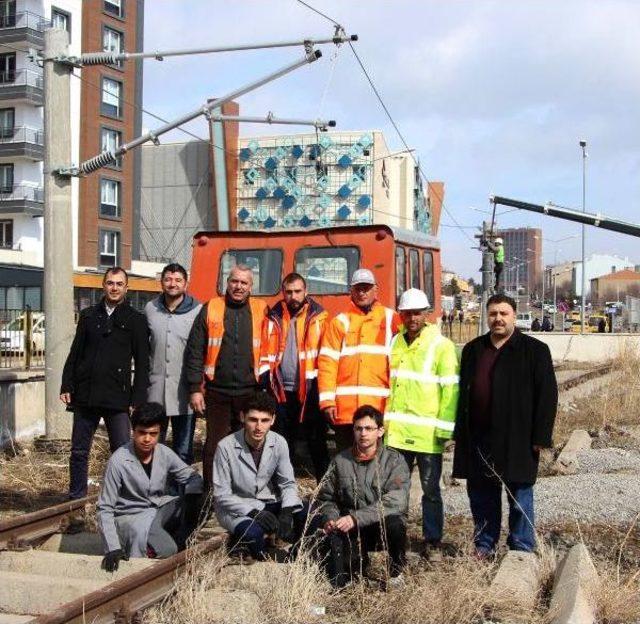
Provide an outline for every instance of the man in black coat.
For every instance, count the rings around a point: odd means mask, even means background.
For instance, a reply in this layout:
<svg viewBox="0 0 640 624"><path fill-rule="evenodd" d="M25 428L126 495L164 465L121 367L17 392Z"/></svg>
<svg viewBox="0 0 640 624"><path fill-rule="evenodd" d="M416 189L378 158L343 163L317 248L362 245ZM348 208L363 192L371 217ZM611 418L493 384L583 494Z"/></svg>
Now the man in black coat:
<svg viewBox="0 0 640 624"><path fill-rule="evenodd" d="M114 267L106 271L103 280L104 295L100 303L81 311L74 339L63 370L60 398L73 413L72 444L70 460L70 482L69 497L73 499L85 497L87 493L88 459L93 437L102 417L108 431L111 453L127 442L130 437L129 411L132 407L145 403L149 376L149 332L145 317L131 307L125 299L129 276L121 267ZM132 358L135 364L134 380L132 385Z"/></svg>
<svg viewBox="0 0 640 624"><path fill-rule="evenodd" d="M516 302L511 298L500 293L489 298L487 305L489 333L475 339L465 346L462 353L460 377L460 395L455 431L454 477L467 479L467 490L474 520L476 553L481 559L494 553L500 535L502 484L506 487L509 506L509 529L508 544L511 549L530 552L535 548L533 490L537 475L540 449L552 446L552 435L557 406L557 384L548 345L515 329Z"/></svg>

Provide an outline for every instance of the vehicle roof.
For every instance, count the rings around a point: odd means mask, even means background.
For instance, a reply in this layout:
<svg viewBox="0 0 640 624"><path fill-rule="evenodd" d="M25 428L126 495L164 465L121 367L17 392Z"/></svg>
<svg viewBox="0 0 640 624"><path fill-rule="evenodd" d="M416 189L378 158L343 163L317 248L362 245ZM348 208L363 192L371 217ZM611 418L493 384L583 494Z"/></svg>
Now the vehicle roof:
<svg viewBox="0 0 640 624"><path fill-rule="evenodd" d="M261 230L208 231L202 231L195 233L194 238L202 236L215 237L221 237L234 239L250 238L254 239L263 237L278 236L294 237L302 235L315 234L349 233L349 231L370 232L385 231L391 235L395 241L411 245L440 249L440 240L436 237L422 232L384 225L374 225L361 226L342 226L326 228L312 228L301 230L292 230L274 229L269 231Z"/></svg>

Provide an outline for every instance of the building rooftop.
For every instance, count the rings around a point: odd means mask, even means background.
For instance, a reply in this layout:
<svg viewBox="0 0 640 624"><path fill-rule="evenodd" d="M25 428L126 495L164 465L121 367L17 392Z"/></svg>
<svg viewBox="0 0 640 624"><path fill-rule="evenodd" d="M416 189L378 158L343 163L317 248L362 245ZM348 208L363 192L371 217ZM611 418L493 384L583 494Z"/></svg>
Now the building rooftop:
<svg viewBox="0 0 640 624"><path fill-rule="evenodd" d="M610 280L640 280L640 272L628 269L624 269L616 272L615 273L611 273L594 278L592 279L603 280L603 279Z"/></svg>

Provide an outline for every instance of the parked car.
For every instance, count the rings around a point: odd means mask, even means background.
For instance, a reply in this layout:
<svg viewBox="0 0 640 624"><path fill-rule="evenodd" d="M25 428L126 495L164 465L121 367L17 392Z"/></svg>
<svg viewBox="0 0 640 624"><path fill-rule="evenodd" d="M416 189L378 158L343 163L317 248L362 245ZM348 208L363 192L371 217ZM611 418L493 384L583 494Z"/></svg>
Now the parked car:
<svg viewBox="0 0 640 624"><path fill-rule="evenodd" d="M7 354L23 354L25 345L25 326L27 318L24 313L12 320L0 330L0 352ZM40 313L33 313L32 318L32 329L31 348L33 353L44 353L45 345L45 321L44 314Z"/></svg>
<svg viewBox="0 0 640 624"><path fill-rule="evenodd" d="M531 326L533 321L533 317L532 313L528 312L520 312L516 314L516 327L523 331L531 331Z"/></svg>

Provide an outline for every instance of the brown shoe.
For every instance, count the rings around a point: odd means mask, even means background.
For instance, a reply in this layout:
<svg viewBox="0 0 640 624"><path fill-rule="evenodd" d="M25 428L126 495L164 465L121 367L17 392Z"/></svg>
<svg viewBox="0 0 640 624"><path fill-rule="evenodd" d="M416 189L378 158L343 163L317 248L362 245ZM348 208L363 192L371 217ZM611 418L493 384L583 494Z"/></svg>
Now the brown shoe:
<svg viewBox="0 0 640 624"><path fill-rule="evenodd" d="M443 560L443 553L442 546L441 542L426 542L424 546L421 554L429 563L434 564L441 563Z"/></svg>

